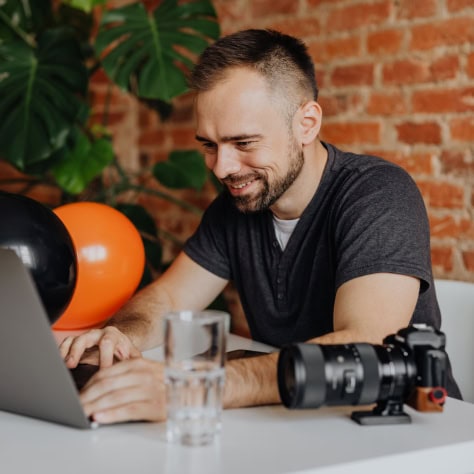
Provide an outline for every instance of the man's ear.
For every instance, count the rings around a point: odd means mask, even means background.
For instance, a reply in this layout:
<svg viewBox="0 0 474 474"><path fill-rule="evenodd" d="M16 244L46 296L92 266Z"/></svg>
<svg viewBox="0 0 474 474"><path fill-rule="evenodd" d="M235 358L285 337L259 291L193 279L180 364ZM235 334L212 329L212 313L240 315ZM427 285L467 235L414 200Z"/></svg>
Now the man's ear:
<svg viewBox="0 0 474 474"><path fill-rule="evenodd" d="M307 145L313 142L319 134L322 118L322 110L319 104L314 101L308 101L300 107L300 111L296 114L297 120L296 125L299 141L302 145Z"/></svg>

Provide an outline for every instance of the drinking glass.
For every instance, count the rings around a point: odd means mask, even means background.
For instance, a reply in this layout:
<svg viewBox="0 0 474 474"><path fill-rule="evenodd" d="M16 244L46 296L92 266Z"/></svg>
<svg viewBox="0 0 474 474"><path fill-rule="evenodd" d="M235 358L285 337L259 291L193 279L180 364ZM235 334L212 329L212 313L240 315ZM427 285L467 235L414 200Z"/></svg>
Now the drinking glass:
<svg viewBox="0 0 474 474"><path fill-rule="evenodd" d="M230 317L228 313L213 310L197 311L189 311L168 312L164 318L165 346L165 380L167 387L167 440L186 445L205 445L213 442L221 429L222 404L225 376L225 367L226 341L229 328Z"/></svg>

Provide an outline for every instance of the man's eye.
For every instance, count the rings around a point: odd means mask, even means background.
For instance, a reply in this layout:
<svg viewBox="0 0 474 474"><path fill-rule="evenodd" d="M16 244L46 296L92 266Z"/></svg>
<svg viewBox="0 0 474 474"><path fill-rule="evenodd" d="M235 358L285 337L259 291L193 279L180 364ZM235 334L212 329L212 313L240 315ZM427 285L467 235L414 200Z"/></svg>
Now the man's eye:
<svg viewBox="0 0 474 474"><path fill-rule="evenodd" d="M208 142L203 142L202 145L205 151L214 151L216 149L216 145L214 143Z"/></svg>
<svg viewBox="0 0 474 474"><path fill-rule="evenodd" d="M235 144L240 148L243 149L249 148L253 143L252 141L240 141Z"/></svg>

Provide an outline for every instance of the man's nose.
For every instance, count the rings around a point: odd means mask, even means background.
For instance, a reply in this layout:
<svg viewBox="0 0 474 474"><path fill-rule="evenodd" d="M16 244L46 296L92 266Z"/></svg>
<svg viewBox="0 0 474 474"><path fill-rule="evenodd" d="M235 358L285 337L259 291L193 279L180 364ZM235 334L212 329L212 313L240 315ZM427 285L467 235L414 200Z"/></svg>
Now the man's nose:
<svg viewBox="0 0 474 474"><path fill-rule="evenodd" d="M230 175L239 173L241 167L238 155L238 153L234 150L225 146L220 146L218 149L215 162L212 170L217 178L223 179Z"/></svg>

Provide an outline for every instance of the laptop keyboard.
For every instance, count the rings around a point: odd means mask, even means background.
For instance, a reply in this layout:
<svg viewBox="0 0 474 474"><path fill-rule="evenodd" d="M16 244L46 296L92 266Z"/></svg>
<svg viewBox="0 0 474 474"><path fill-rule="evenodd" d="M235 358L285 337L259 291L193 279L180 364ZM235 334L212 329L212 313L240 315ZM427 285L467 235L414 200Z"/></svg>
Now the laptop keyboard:
<svg viewBox="0 0 474 474"><path fill-rule="evenodd" d="M74 381L79 392L91 377L99 370L99 366L90 364L78 364L77 368L69 369Z"/></svg>

